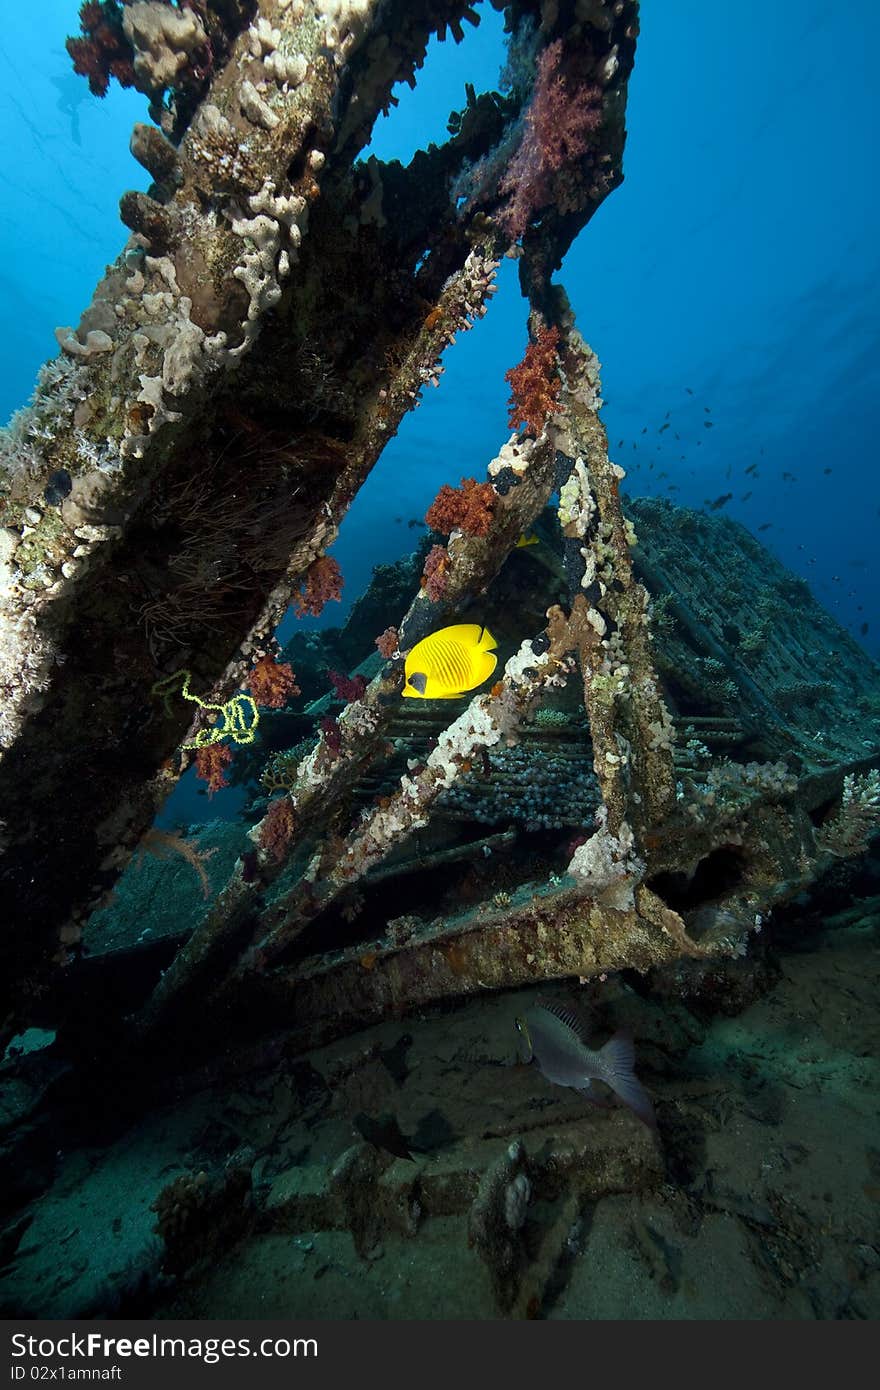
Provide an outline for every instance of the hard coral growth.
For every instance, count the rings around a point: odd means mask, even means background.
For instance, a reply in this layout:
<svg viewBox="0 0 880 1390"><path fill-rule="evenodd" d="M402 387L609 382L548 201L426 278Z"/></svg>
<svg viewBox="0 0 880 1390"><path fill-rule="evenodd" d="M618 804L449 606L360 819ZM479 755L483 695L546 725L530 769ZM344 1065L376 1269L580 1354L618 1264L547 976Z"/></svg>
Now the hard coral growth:
<svg viewBox="0 0 880 1390"><path fill-rule="evenodd" d="M293 669L289 664L279 664L269 654L261 658L249 674L245 683L258 704L264 707L276 709L283 708L291 698L300 693Z"/></svg>
<svg viewBox="0 0 880 1390"><path fill-rule="evenodd" d="M825 821L816 834L818 848L837 857L846 857L865 852L873 835L880 831L880 770L874 769L868 772L847 774L844 779L841 803L834 816Z"/></svg>
<svg viewBox="0 0 880 1390"><path fill-rule="evenodd" d="M478 483L474 478L462 478L460 488L456 489L447 484L443 485L425 517L427 525L439 533L448 535L456 528L468 535L482 537L487 535L490 528L496 495L491 483Z"/></svg>
<svg viewBox="0 0 880 1390"><path fill-rule="evenodd" d="M560 337L558 328L554 326L539 330L535 343L528 344L523 361L504 375L511 388L509 426L515 430L524 422L528 432L536 436L540 434L548 418L558 408L561 380L557 370L557 349Z"/></svg>
<svg viewBox="0 0 880 1390"><path fill-rule="evenodd" d="M280 863L284 860L287 849L293 838L296 826L296 820L290 799L286 796L281 796L270 802L259 831L259 841L261 846L275 862Z"/></svg>
<svg viewBox="0 0 880 1390"><path fill-rule="evenodd" d="M123 22L124 33L135 49L134 70L136 87L149 95L157 95L167 88L200 87L210 74L212 66L211 47L205 30L194 7L175 8L155 0L136 0L126 6Z"/></svg>
<svg viewBox="0 0 880 1390"><path fill-rule="evenodd" d="M593 60L588 48L564 54L562 41L558 38L541 53L532 99L525 118L525 127L520 147L510 163L498 190L509 199L499 216L502 227L513 238L521 237L537 214L555 201L563 212L583 205L584 195L589 194L589 179L584 187L577 165L590 150L591 139L602 122L602 90L586 77ZM563 187L556 187L561 175Z"/></svg>
<svg viewBox="0 0 880 1390"><path fill-rule="evenodd" d="M83 37L71 37L66 40L66 48L73 62L75 72L87 78L91 92L99 98L106 95L111 77L115 77L122 87L130 87L135 84L134 51L123 30L123 14L117 0L86 0L78 13Z"/></svg>
<svg viewBox="0 0 880 1390"><path fill-rule="evenodd" d="M197 750L195 762L197 776L207 783L209 797L213 796L216 792L229 785L224 773L232 760L232 750L227 746L219 742Z"/></svg>
<svg viewBox="0 0 880 1390"><path fill-rule="evenodd" d="M307 571L301 592L295 599L297 616L301 617L305 615L318 616L328 600L341 600L343 580L340 568L336 561L329 557L324 556L314 561Z"/></svg>

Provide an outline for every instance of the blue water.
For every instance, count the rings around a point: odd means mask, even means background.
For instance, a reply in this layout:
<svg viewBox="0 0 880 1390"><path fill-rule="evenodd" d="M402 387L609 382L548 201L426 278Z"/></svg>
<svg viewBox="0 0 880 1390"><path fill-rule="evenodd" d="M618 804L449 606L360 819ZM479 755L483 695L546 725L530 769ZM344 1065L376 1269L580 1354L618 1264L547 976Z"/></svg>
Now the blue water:
<svg viewBox="0 0 880 1390"><path fill-rule="evenodd" d="M624 185L607 200L571 250L561 273L582 330L603 364L606 421L613 454L627 468L632 494L664 494L693 507L732 490L728 512L755 529L786 564L806 577L822 602L863 641L874 657L880 652L880 613L873 553L880 512L876 404L880 396L880 195L872 175L877 114L873 58L880 44L880 7L869 0L848 7L847 23L861 40L844 44L834 7L797 0L746 0L735 9L697 0L644 5L635 72L630 83ZM124 239L116 208L121 192L149 181L127 151L131 125L146 116L146 98L114 86L102 102L73 74L62 41L77 28L74 0L42 0L37 38L32 7L9 8L0 37L0 274L3 326L0 342L0 419L28 399L38 365L54 352L54 327L75 323L106 263L114 259ZM505 264L490 314L448 354L442 383L405 422L354 505L334 551L347 580L344 604L328 606L319 624L335 623L367 582L372 566L411 549L410 517L421 517L442 481L482 472L505 435L506 369L521 356L526 328L513 264ZM414 93L402 86L399 105L375 130L372 149L379 157L407 159L427 138L442 139L449 110L463 105L465 77L491 87L504 57L500 15L483 5L481 28L467 31L466 48L434 42ZM743 468L758 462L758 479L744 479ZM393 477L395 508L386 504Z"/></svg>

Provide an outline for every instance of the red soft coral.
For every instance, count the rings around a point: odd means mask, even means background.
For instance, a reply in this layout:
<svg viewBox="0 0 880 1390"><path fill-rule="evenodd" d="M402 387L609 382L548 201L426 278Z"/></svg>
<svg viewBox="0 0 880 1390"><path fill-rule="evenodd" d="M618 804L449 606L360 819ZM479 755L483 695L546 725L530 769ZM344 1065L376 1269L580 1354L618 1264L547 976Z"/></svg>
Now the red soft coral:
<svg viewBox="0 0 880 1390"><path fill-rule="evenodd" d="M443 485L425 517L427 525L439 533L448 535L456 527L469 536L486 536L489 531L496 498L495 490L490 483L478 483L474 478L462 478L460 488L456 489L447 484Z"/></svg>
<svg viewBox="0 0 880 1390"><path fill-rule="evenodd" d="M296 819L290 799L285 795L271 801L259 829L259 844L276 863L283 862L296 829Z"/></svg>
<svg viewBox="0 0 880 1390"><path fill-rule="evenodd" d="M336 756L340 753L342 744L342 734L337 721L333 716L327 715L320 721L319 726L325 745L332 755Z"/></svg>
<svg viewBox="0 0 880 1390"><path fill-rule="evenodd" d="M602 89L588 76L593 60L590 50L583 48L564 53L561 38L546 47L539 57L533 95L526 114L523 134L519 148L511 161L499 187L499 192L508 197L507 205L499 214L499 222L510 236L520 238L539 211L561 198L568 205L579 205L589 193L590 177L583 181L581 165L591 148L592 138L602 122ZM558 190L554 179L564 172L566 187ZM576 187L579 181L582 185L578 197Z"/></svg>
<svg viewBox="0 0 880 1390"><path fill-rule="evenodd" d="M224 772L232 760L232 750L226 745L219 742L197 750L195 762L197 776L208 784L208 794L211 798L216 792L229 785Z"/></svg>
<svg viewBox="0 0 880 1390"><path fill-rule="evenodd" d="M297 615L301 617L307 614L313 616L319 615L328 600L341 600L343 580L340 568L333 558L324 556L316 560L310 565L303 582L302 591L295 600Z"/></svg>
<svg viewBox="0 0 880 1390"><path fill-rule="evenodd" d="M509 427L516 430L524 421L528 431L536 436L540 434L549 416L557 409L561 383L557 368L557 349L560 338L559 330L555 326L540 329L535 342L528 345L523 361L504 375L511 387Z"/></svg>
<svg viewBox="0 0 880 1390"><path fill-rule="evenodd" d="M293 669L289 664L279 664L269 655L265 655L257 663L244 682L258 705L276 709L283 708L291 698L300 693Z"/></svg>
<svg viewBox="0 0 880 1390"><path fill-rule="evenodd" d="M367 684L366 678L361 674L350 677L331 669L327 673L333 687L335 694L338 698L347 702L359 700L366 690Z"/></svg>
<svg viewBox="0 0 880 1390"><path fill-rule="evenodd" d="M134 51L123 30L122 12L116 0L87 0L80 8L79 16L83 37L71 37L66 40L66 48L73 62L75 72L88 78L90 89L95 96L106 96L111 76L116 78L122 87L132 87L135 82L133 63Z"/></svg>

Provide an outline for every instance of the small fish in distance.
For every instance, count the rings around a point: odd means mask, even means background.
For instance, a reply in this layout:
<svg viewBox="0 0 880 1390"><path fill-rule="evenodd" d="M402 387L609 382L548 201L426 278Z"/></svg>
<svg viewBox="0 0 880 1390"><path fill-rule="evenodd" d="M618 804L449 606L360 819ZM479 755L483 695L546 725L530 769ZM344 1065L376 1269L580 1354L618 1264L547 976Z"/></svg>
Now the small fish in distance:
<svg viewBox="0 0 880 1390"><path fill-rule="evenodd" d="M602 1103L592 1092L592 1081L597 1080L607 1085L634 1114L650 1128L657 1128L652 1100L634 1073L635 1050L631 1036L619 1031L598 1051L589 1048L581 1035L582 1026L575 1014L555 1003L536 1004L516 1021L516 1026L528 1049L528 1062L534 1060L543 1076L553 1084L575 1089L595 1103Z"/></svg>

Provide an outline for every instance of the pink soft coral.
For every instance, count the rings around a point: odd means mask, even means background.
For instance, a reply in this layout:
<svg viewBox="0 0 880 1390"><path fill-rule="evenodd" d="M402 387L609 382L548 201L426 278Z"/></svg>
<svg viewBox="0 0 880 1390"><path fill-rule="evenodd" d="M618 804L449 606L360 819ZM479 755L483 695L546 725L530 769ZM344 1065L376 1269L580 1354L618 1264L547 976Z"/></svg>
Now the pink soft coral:
<svg viewBox="0 0 880 1390"><path fill-rule="evenodd" d="M427 554L420 583L430 601L437 602L443 597L448 583L447 572L449 558L446 548L435 544Z"/></svg>
<svg viewBox="0 0 880 1390"><path fill-rule="evenodd" d="M292 804L286 795L270 801L259 831L259 841L261 846L276 863L282 863L296 831L296 819Z"/></svg>
<svg viewBox="0 0 880 1390"><path fill-rule="evenodd" d="M531 102L526 113L523 137L498 190L510 199L498 217L506 232L513 237L521 237L537 213L555 200L555 179L564 171L571 171L572 178L577 179L577 164L589 151L591 138L602 121L602 94L600 86L586 80L585 65L592 62L592 55L587 51L564 57L562 39L557 39L541 53Z"/></svg>
<svg viewBox="0 0 880 1390"><path fill-rule="evenodd" d="M341 600L343 581L340 569L336 561L324 555L312 562L304 578L302 592L296 597L295 602L298 616L310 615L315 616L319 615L328 600Z"/></svg>

